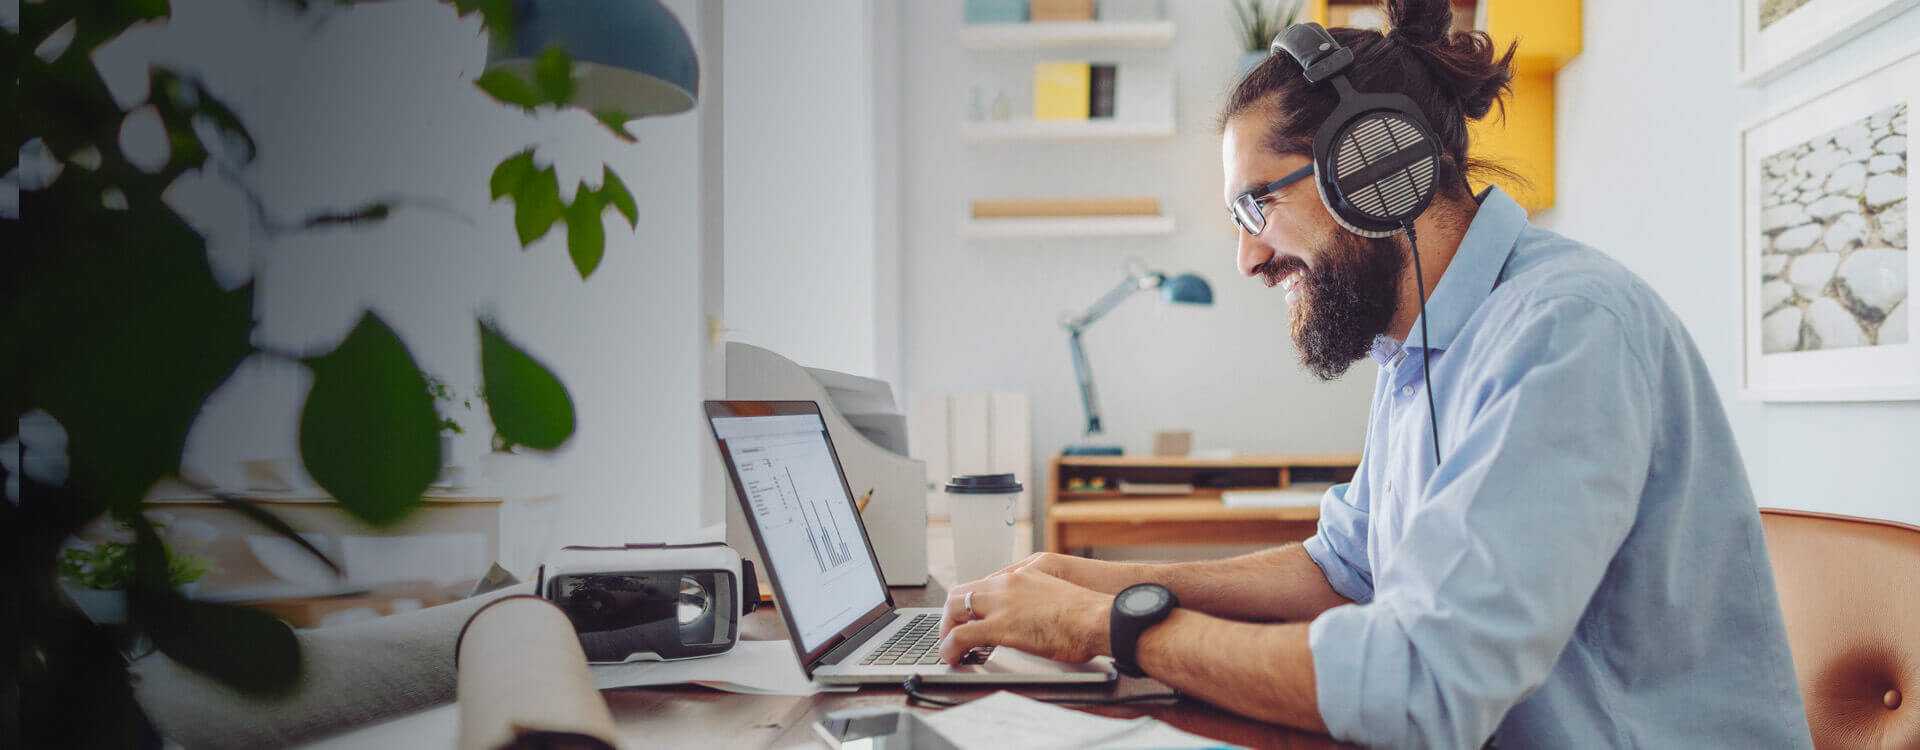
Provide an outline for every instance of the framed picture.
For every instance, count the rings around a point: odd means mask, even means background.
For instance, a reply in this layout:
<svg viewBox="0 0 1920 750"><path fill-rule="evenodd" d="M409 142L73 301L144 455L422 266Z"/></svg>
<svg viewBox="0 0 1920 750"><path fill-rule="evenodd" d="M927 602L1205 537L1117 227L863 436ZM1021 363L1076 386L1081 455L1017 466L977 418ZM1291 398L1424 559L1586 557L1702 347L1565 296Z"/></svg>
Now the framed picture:
<svg viewBox="0 0 1920 750"><path fill-rule="evenodd" d="M1768 401L1853 401L1920 400L1920 345L1913 334L1916 315L1912 291L1920 288L1920 264L1910 263L1908 230L1915 215L1909 141L1916 97L1920 99L1920 49L1911 49L1741 125L1738 135L1741 170L1740 210L1743 361L1741 396Z"/></svg>
<svg viewBox="0 0 1920 750"><path fill-rule="evenodd" d="M1908 8L1920 4L1920 0L1734 0L1739 29L1735 47L1736 82L1741 85L1762 83L1798 66Z"/></svg>

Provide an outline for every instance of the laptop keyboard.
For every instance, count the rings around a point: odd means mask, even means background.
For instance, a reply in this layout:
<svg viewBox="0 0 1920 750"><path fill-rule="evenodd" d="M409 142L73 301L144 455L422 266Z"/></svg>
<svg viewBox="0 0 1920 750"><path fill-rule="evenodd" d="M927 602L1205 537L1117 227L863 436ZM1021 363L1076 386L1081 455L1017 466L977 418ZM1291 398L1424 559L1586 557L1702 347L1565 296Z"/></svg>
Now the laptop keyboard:
<svg viewBox="0 0 1920 750"><path fill-rule="evenodd" d="M917 614L907 625L899 630L881 647L871 652L861 661L861 665L937 665L941 663L938 647L940 614ZM993 646L974 648L961 660L961 664L983 664L991 654Z"/></svg>

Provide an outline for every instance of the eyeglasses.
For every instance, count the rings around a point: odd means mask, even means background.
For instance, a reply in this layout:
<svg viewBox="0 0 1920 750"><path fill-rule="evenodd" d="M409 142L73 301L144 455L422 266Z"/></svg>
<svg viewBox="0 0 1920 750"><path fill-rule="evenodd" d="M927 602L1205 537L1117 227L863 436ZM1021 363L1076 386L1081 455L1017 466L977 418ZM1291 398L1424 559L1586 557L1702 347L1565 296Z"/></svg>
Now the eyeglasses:
<svg viewBox="0 0 1920 750"><path fill-rule="evenodd" d="M1249 191L1235 198L1228 206L1229 214L1240 229L1251 236L1258 236L1266 225L1265 207L1266 197L1312 174L1314 170L1313 164L1309 163L1277 181L1267 185L1264 189Z"/></svg>

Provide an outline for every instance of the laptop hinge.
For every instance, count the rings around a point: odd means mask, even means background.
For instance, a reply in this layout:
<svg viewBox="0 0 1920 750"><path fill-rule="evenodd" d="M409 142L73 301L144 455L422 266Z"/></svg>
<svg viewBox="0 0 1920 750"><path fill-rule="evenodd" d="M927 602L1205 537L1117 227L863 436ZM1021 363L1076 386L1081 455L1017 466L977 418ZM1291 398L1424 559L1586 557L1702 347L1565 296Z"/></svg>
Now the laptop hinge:
<svg viewBox="0 0 1920 750"><path fill-rule="evenodd" d="M821 657L819 665L836 665L852 654L898 617L897 611L890 610Z"/></svg>

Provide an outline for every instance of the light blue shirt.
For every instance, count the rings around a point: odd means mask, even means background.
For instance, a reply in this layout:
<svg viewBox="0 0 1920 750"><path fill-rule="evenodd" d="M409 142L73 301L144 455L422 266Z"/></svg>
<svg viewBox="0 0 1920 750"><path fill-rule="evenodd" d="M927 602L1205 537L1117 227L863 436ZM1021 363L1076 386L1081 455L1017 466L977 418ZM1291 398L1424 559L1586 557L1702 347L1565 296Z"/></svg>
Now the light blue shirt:
<svg viewBox="0 0 1920 750"><path fill-rule="evenodd" d="M1332 488L1322 500L1318 533L1303 545L1336 591L1357 603L1325 611L1309 627L1320 713L1335 738L1377 746L1476 748L1490 739L1500 748L1686 747L1797 748L1811 745L1756 506L1713 382L1682 324L1643 281L1592 248L1529 225L1524 210L1497 188L1486 193L1462 243L1427 304L1433 388L1443 462L1436 468L1422 376L1422 330L1416 322L1406 344L1379 337L1372 356L1380 363L1363 460L1352 482Z"/></svg>

